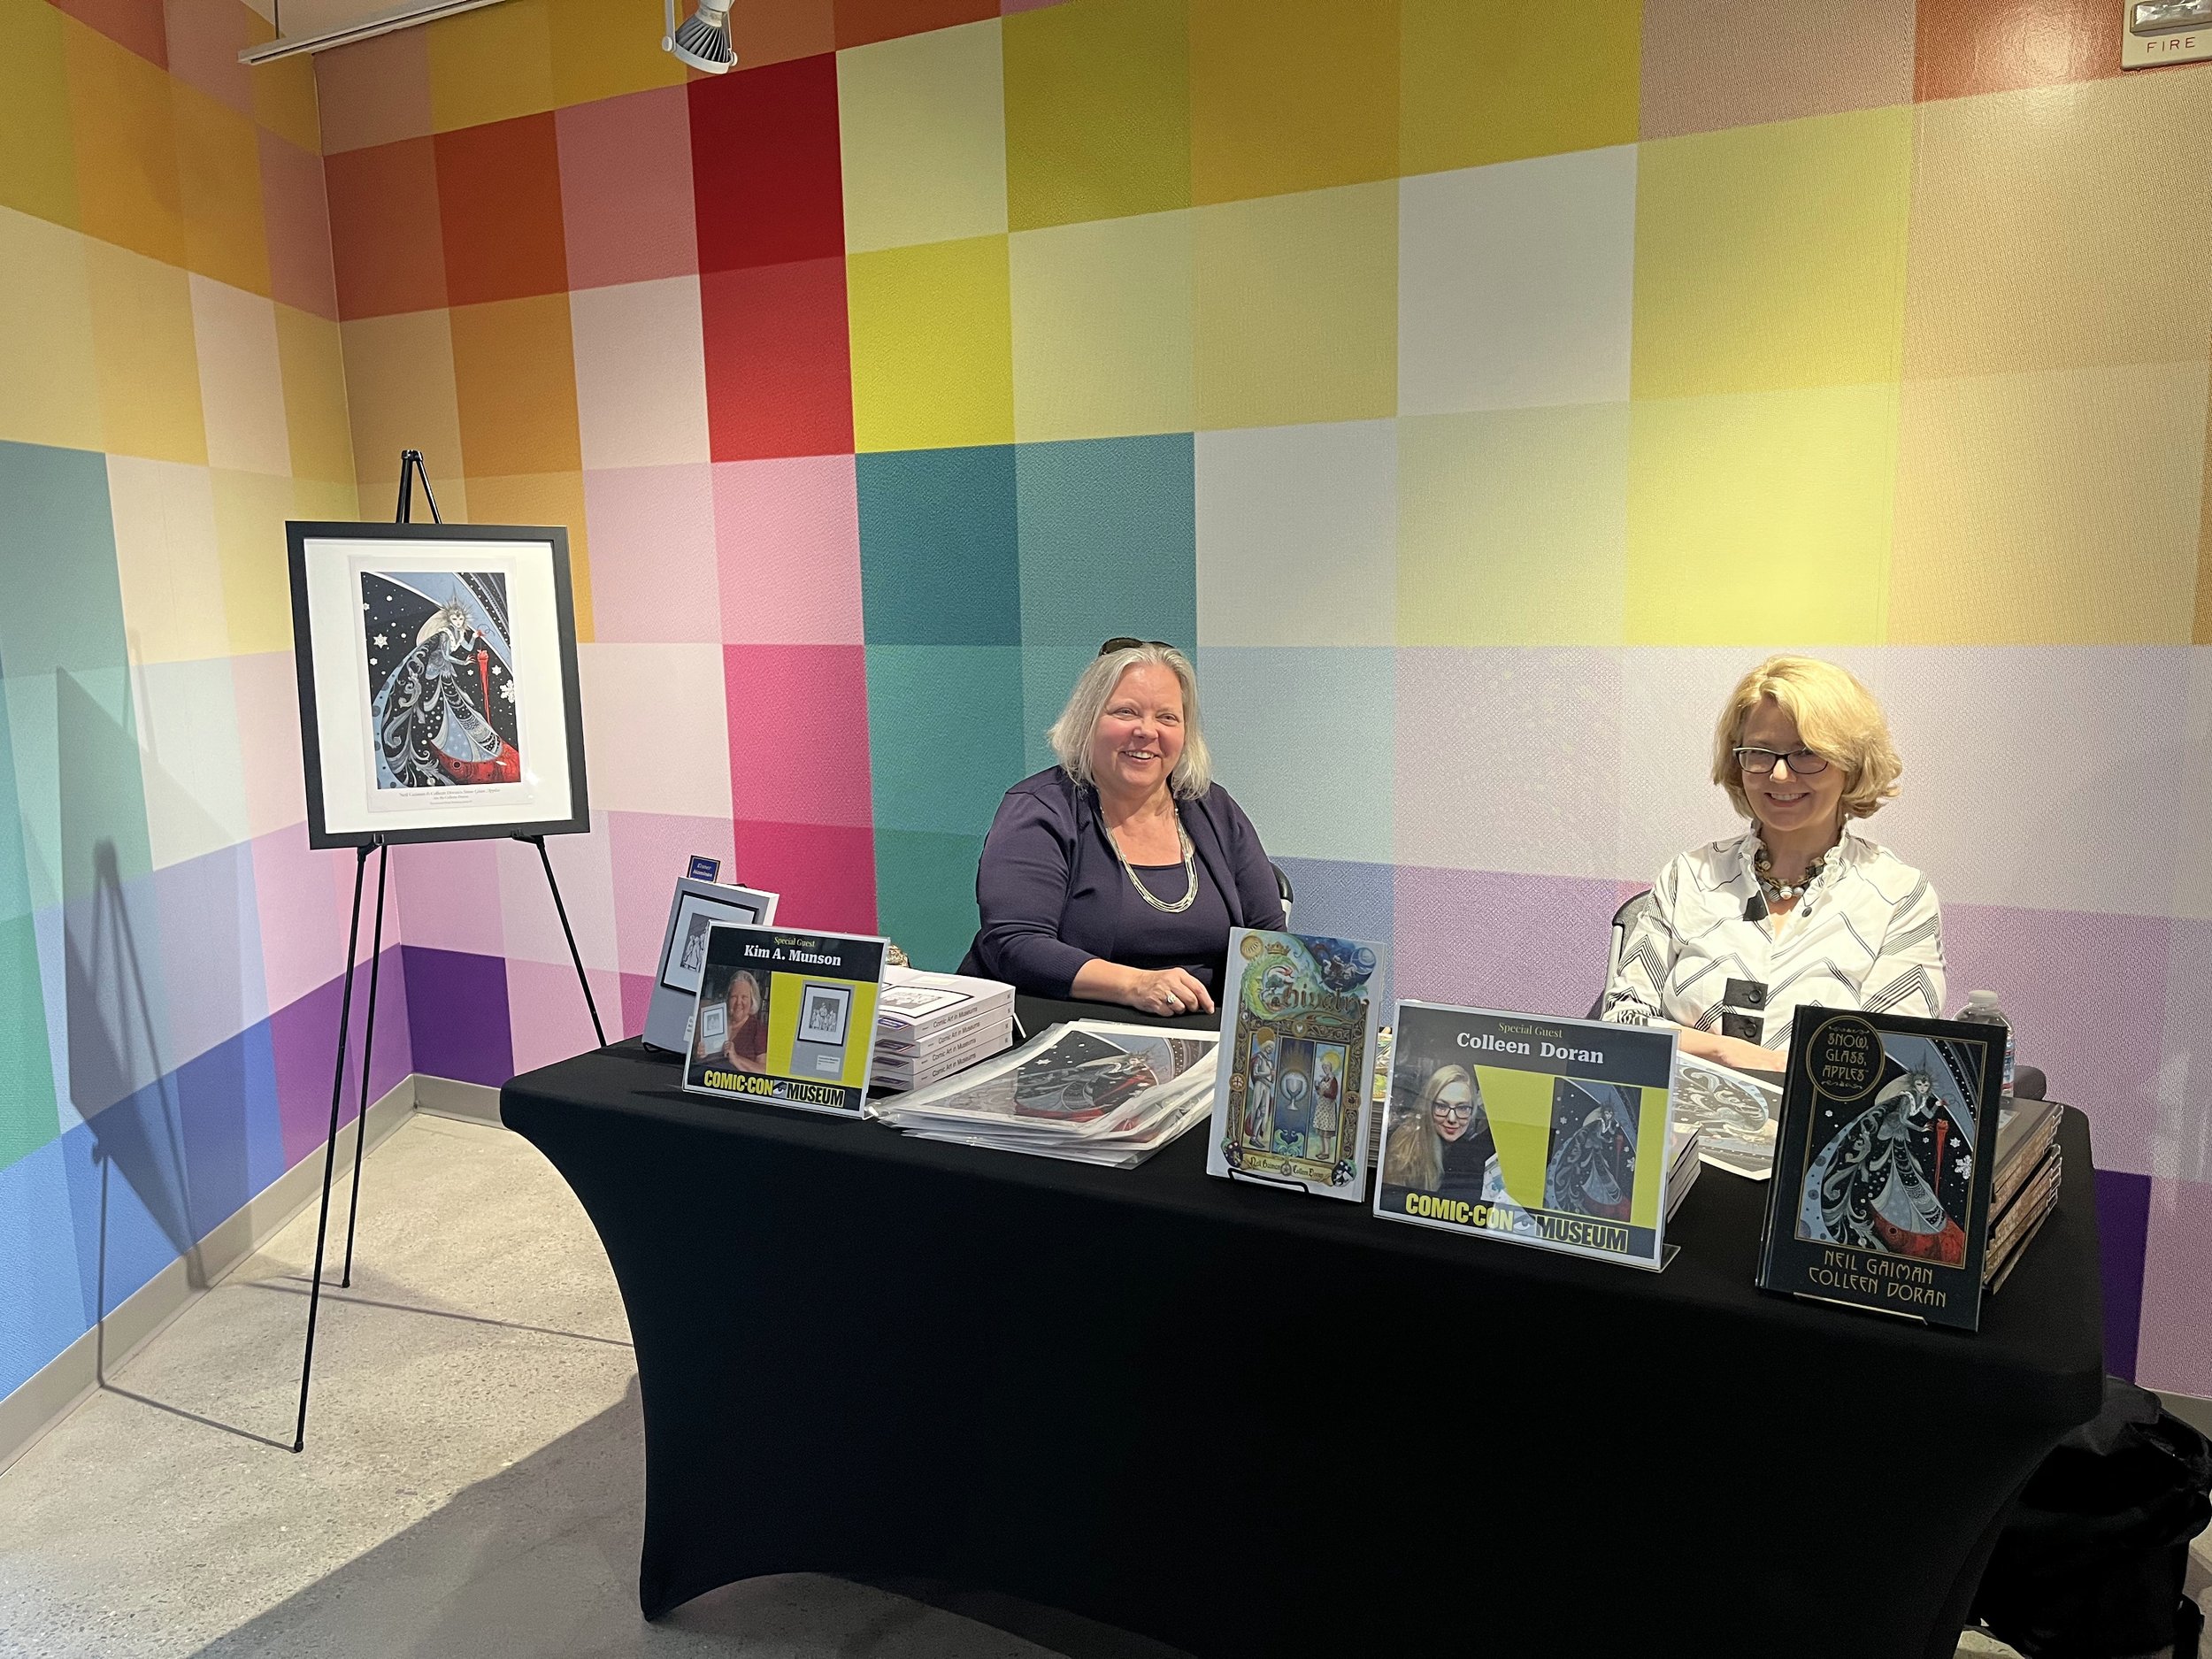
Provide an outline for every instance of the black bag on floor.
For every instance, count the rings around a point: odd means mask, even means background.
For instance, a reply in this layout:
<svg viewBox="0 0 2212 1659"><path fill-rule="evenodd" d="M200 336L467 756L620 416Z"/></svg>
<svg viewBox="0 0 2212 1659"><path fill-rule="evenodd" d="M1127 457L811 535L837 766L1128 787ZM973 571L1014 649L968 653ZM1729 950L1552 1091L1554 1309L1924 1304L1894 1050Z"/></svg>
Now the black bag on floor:
<svg viewBox="0 0 2212 1659"><path fill-rule="evenodd" d="M2183 1596L2190 1542L2212 1521L2212 1440L2162 1409L2155 1396L2119 1379L2107 1378L2104 1407L2096 1419L2064 1440L2031 1479L1993 1554L1972 1609L1992 1632L2031 1659L2132 1659L2173 1647L2175 1659L2195 1659L2202 1619Z"/></svg>

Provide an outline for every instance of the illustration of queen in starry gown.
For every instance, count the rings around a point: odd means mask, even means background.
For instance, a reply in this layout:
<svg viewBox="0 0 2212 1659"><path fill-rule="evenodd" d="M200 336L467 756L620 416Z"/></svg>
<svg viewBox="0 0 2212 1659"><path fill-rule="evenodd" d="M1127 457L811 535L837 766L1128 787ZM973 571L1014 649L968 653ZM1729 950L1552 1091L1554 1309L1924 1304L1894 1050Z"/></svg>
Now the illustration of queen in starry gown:
<svg viewBox="0 0 2212 1659"><path fill-rule="evenodd" d="M1954 1125L1930 1071L1917 1067L1884 1085L1872 1102L1843 1127L1809 1164L1803 1193L1800 1232L1804 1236L1955 1266L1965 1259L1965 1239L1961 1225L1948 1213L1930 1174L1940 1170Z"/></svg>
<svg viewBox="0 0 2212 1659"><path fill-rule="evenodd" d="M372 678L381 676L373 702L378 787L394 789L516 783L521 777L519 753L513 739L515 688L502 622L505 583L496 573L408 573L365 589L394 611L388 622L403 627L421 614L411 648L395 660L383 655L392 641L382 626L370 641Z"/></svg>

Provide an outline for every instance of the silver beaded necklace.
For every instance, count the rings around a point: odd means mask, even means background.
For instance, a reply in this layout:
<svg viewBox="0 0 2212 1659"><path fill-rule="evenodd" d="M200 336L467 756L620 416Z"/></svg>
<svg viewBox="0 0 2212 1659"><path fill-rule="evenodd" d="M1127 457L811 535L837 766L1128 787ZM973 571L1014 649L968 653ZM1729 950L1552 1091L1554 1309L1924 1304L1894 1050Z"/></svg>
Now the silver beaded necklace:
<svg viewBox="0 0 2212 1659"><path fill-rule="evenodd" d="M1149 906L1164 913L1179 914L1189 909L1196 897L1194 846L1180 821L1179 814L1177 828L1187 890L1181 899L1172 902L1164 902L1147 888L1123 851L1117 834L1108 826L1109 838L1125 871L1135 889Z"/></svg>

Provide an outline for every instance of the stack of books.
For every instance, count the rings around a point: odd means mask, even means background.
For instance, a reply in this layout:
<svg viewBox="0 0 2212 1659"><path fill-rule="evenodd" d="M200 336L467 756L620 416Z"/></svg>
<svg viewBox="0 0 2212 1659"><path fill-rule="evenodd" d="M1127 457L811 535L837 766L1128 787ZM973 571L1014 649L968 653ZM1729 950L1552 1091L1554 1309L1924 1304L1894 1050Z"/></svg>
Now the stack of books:
<svg viewBox="0 0 2212 1659"><path fill-rule="evenodd" d="M1013 1041L1013 991L1010 984L892 965L886 968L878 1004L872 1087L904 1092L931 1085L1005 1050Z"/></svg>
<svg viewBox="0 0 2212 1659"><path fill-rule="evenodd" d="M871 1102L868 1115L915 1136L1121 1168L1133 1167L1211 1113L1219 1039L1217 1033L1083 1021L1051 1027L1018 1049L978 1064L956 1077Z"/></svg>
<svg viewBox="0 0 2212 1659"><path fill-rule="evenodd" d="M1668 1171L1664 1191L1665 1216L1671 1222L1701 1171L1702 1125L1676 1123L1670 1124Z"/></svg>
<svg viewBox="0 0 2212 1659"><path fill-rule="evenodd" d="M2055 1205L2063 1177L2062 1152L2057 1139L2063 1108L2055 1102L2008 1100L2001 1111L1991 1202L1989 1232L1984 1263L1984 1279L1991 1294L1999 1290Z"/></svg>

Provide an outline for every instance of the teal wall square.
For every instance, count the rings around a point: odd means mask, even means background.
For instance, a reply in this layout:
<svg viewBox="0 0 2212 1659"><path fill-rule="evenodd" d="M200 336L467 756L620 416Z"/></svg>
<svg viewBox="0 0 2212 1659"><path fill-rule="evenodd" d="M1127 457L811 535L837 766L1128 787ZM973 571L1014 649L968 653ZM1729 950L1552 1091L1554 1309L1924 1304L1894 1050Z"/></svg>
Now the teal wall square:
<svg viewBox="0 0 2212 1659"><path fill-rule="evenodd" d="M1020 569L1021 635L1024 645L1085 646L1094 652L1105 639L1119 634L1168 641L1189 652L1196 643L1195 527L1193 437L1187 433L1018 446L1016 454Z"/></svg>
<svg viewBox="0 0 2212 1659"><path fill-rule="evenodd" d="M1021 641L1021 616L1016 526L1014 454L1010 445L863 454L856 458L865 641L871 645L930 646L1016 646Z"/></svg>
<svg viewBox="0 0 2212 1659"><path fill-rule="evenodd" d="M71 671L120 670L126 665L126 644L105 458L96 453L0 442L0 672L12 678Z"/></svg>
<svg viewBox="0 0 2212 1659"><path fill-rule="evenodd" d="M956 971L979 928L974 882L984 837L878 829L875 836L879 930L906 951L913 964L933 972Z"/></svg>
<svg viewBox="0 0 2212 1659"><path fill-rule="evenodd" d="M1216 775L1249 814L1271 857L1387 863L1393 858L1395 652L1389 647L1208 647L1198 657L1203 729L1213 751Z"/></svg>
<svg viewBox="0 0 2212 1659"><path fill-rule="evenodd" d="M7 685L0 678L0 1168L4 1168L55 1137L60 1126L52 1073L47 1015L7 715Z"/></svg>
<svg viewBox="0 0 2212 1659"><path fill-rule="evenodd" d="M866 653L874 824L879 836L887 829L979 837L987 831L1004 792L1025 774L1023 769L1021 654L1017 647L870 645Z"/></svg>
<svg viewBox="0 0 2212 1659"><path fill-rule="evenodd" d="M1095 645L1069 644L1062 645L1025 642L1022 651L1022 675L1024 763L1027 773L1041 771L1056 764L1056 758L1044 733L1059 717L1079 675L1096 657Z"/></svg>

